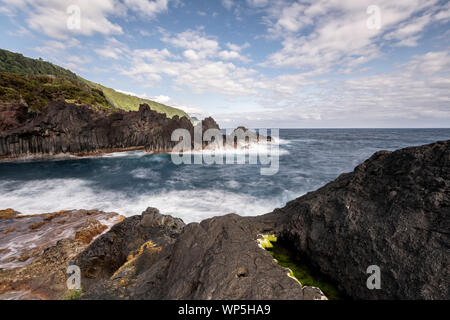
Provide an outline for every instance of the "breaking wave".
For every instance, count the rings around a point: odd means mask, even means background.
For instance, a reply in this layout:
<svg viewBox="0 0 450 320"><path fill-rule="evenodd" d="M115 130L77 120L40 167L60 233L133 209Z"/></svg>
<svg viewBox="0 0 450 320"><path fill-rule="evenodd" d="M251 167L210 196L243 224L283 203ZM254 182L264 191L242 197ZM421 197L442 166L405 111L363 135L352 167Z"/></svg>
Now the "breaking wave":
<svg viewBox="0 0 450 320"><path fill-rule="evenodd" d="M282 205L282 201L275 199L264 199L240 193L238 181L231 181L227 184L237 192L226 191L218 189L174 190L170 191L162 190L157 193L150 192L137 194L132 196L120 192L98 189L88 181L80 179L48 179L46 180L34 180L21 183L14 181L5 181L0 183L0 202L2 208L12 208L24 214L31 214L76 209L96 209L108 212L116 212L128 216L139 214L148 207L157 207L162 213L172 215L181 218L186 222L198 222L204 219L230 213L234 213L244 216L253 216L270 212L276 207ZM134 173L139 177L146 175L146 172L138 170Z"/></svg>

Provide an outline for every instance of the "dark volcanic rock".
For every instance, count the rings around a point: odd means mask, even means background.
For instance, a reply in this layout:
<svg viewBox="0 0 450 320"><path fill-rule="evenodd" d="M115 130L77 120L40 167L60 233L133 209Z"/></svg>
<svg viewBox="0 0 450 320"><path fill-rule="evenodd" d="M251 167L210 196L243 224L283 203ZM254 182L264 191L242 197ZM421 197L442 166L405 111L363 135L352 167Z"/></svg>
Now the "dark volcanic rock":
<svg viewBox="0 0 450 320"><path fill-rule="evenodd" d="M109 280L98 283L82 296L83 299L320 299L324 296L319 289L310 287L302 288L298 282L288 276L288 271L278 265L266 251L257 246L257 234L265 228L264 219L256 220L229 215L187 225L175 242L166 246L159 250L157 246L145 248L137 257L120 268ZM94 249L98 243L94 242L90 248ZM102 238L109 237L106 233Z"/></svg>
<svg viewBox="0 0 450 320"><path fill-rule="evenodd" d="M267 142L271 142L272 140L271 136L267 137L265 136L260 134L259 132L255 132L245 127L241 126L239 126L227 137L229 141L233 141L238 144L241 143L252 143Z"/></svg>
<svg viewBox="0 0 450 320"><path fill-rule="evenodd" d="M201 121L202 129L203 134L206 131L210 129L215 129L220 130L220 128L216 121L211 117L208 117Z"/></svg>
<svg viewBox="0 0 450 320"><path fill-rule="evenodd" d="M26 107L19 105L12 105L0 108L0 157L14 157L41 154L42 155L53 155L62 153L79 154L104 152L135 148L140 148L157 152L171 150L175 144L171 139L172 132L180 127L193 133L193 127L191 123L186 117L180 119L177 115L171 119L150 109L149 105L141 105L139 111L127 112L120 110L113 111L91 106L79 106L60 100L52 103L41 113L28 112Z"/></svg>
<svg viewBox="0 0 450 320"><path fill-rule="evenodd" d="M106 233L94 241L81 255L77 257L73 263L81 268L82 276L82 284L83 290L87 290L94 284L102 280L109 279L119 268L139 255L147 248L162 248L174 242L177 236L183 228L184 224L182 220L173 218L170 216L161 215L157 209L149 208L139 216L134 216L127 218L122 222L112 227L110 231Z"/></svg>
<svg viewBox="0 0 450 320"><path fill-rule="evenodd" d="M93 238L99 235L109 227L124 218L116 213L109 213L93 210L74 210L43 214L31 215L23 215L11 209L0 210L0 268L7 269L24 266L32 262L34 258L44 251L45 249L55 245L59 240L66 239L76 240L88 244L91 242Z"/></svg>
<svg viewBox="0 0 450 320"><path fill-rule="evenodd" d="M282 239L294 249L306 257L323 273L328 275L337 281L351 297L363 299L449 299L450 275L450 140L420 147L412 147L393 152L378 152L351 173L341 175L338 179L322 188L291 202L285 207L274 212L280 217L278 229ZM366 271L370 265L378 265L381 270L381 290L369 290L366 286L366 281L369 276Z"/></svg>
<svg viewBox="0 0 450 320"><path fill-rule="evenodd" d="M47 300L62 299L66 297L69 291L67 288L66 283L68 276L66 272L70 261L85 249L86 245L75 240L69 239L64 239L57 242L56 245L49 247L40 255L28 265L18 268L3 270L0 269L0 300L6 299L10 300L14 299L27 300Z"/></svg>
<svg viewBox="0 0 450 320"><path fill-rule="evenodd" d="M68 292L66 281L68 277L66 271L70 261L83 251L91 241L95 237L102 233L110 225L120 221L122 217L115 213L108 213L92 210L77 210L35 215L24 216L10 209L0 211L0 299L57 299L64 298Z"/></svg>

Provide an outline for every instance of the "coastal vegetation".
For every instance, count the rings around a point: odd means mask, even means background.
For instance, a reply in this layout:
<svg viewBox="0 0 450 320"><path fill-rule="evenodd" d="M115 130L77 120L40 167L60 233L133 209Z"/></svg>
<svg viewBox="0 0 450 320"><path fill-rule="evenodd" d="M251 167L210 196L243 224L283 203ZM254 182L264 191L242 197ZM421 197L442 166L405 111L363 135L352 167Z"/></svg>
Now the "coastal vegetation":
<svg viewBox="0 0 450 320"><path fill-rule="evenodd" d="M76 290L71 290L65 298L65 300L76 300L81 297L83 293L82 290L78 289L74 289Z"/></svg>
<svg viewBox="0 0 450 320"><path fill-rule="evenodd" d="M151 109L160 113L164 113L170 118L178 115L180 118L184 116L190 119L190 118L185 112L180 109L175 108L167 106L163 104L150 100L134 96L116 91L112 89L96 83L80 78L92 88L94 88L103 92L109 104L117 109L121 109L127 111L138 111L140 104L147 104Z"/></svg>
<svg viewBox="0 0 450 320"><path fill-rule="evenodd" d="M41 59L33 59L25 57L21 54L0 49L0 73L2 73L2 82L0 90L0 102L20 100L21 96L27 103L33 111L39 111L46 107L55 97L62 98L66 100L81 101L82 104L88 104L99 105L105 108L120 109L127 111L138 111L140 104L147 104L151 109L160 113L164 113L170 118L175 116L191 118L183 110L175 108L150 100L119 92L112 89L85 79L68 70ZM35 100L31 97L36 94ZM32 82L27 85L27 81Z"/></svg>
<svg viewBox="0 0 450 320"><path fill-rule="evenodd" d="M41 59L33 59L25 57L21 54L11 52L6 50L0 49L0 71L12 73L17 74L22 76L31 75L50 75L68 77L73 79L77 79L77 75L74 73L68 70Z"/></svg>
<svg viewBox="0 0 450 320"><path fill-rule="evenodd" d="M342 295L331 281L325 277L304 261L296 256L293 252L281 244L275 235L263 235L258 241L261 247L269 253L279 265L288 269L289 271L289 276L297 280L302 287L308 286L320 288L329 300L339 300L344 299Z"/></svg>
<svg viewBox="0 0 450 320"><path fill-rule="evenodd" d="M28 75L24 76L12 73L0 72L0 101L4 103L12 103L25 102L31 111L38 112L42 111L50 102L63 99L70 103L96 105L106 108L110 108L110 105L102 91L88 86L79 80L66 76L40 75Z"/></svg>

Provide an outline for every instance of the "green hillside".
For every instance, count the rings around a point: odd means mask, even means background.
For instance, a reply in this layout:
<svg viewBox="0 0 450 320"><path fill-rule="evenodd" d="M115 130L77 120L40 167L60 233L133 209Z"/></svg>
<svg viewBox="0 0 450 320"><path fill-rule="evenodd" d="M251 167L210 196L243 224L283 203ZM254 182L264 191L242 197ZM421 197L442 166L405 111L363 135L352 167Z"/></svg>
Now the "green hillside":
<svg viewBox="0 0 450 320"><path fill-rule="evenodd" d="M127 111L138 110L139 106L144 103L148 104L152 109L160 113L164 113L171 118L176 115L180 116L180 117L184 116L189 117L185 112L179 109L167 106L153 101L122 93L116 91L112 89L93 82L82 79L92 87L101 90L105 95L109 103L117 108L122 109Z"/></svg>
<svg viewBox="0 0 450 320"><path fill-rule="evenodd" d="M79 80L64 76L44 75L28 75L24 76L17 74L4 72L0 72L0 102L11 103L25 101L32 111L39 112L46 108L49 102L64 99L68 102L78 104L83 104L96 105L105 108L110 108L110 105L102 91L91 87Z"/></svg>
<svg viewBox="0 0 450 320"><path fill-rule="evenodd" d="M107 104L111 107L128 111L138 110L140 104L146 103L154 110L160 113L164 113L171 118L176 115L181 117L185 116L190 119L190 117L182 110L165 105L149 100L121 93L96 83L87 80L66 69L40 59L33 59L25 57L21 54L0 49L0 72L7 73L12 73L21 76L17 81L22 82L28 79L33 82L25 90L29 100L33 100L33 104L40 100L35 109L40 110L50 97L57 96L57 88L64 89L59 92L59 96L63 96L66 100L79 99L84 103L88 103L88 101L94 101L101 106L105 106L105 98ZM47 83L44 91L40 86L39 82L46 81L45 77L41 79L35 77L43 75L49 75L54 76L51 85ZM5 96L8 86L5 82L8 78L4 73L2 76L2 96ZM13 96L21 93L18 87L13 85L12 91L8 93ZM42 92L34 99L30 99L33 92ZM102 97L97 97L98 91L102 93ZM75 86L79 86L79 90L74 89ZM92 90L86 91L86 86ZM70 86L70 89L63 86ZM49 94L50 90L54 90Z"/></svg>
<svg viewBox="0 0 450 320"><path fill-rule="evenodd" d="M20 54L11 52L6 50L0 49L0 72L8 72L16 74L23 76L30 75L48 75L63 76L68 77L73 79L77 79L77 75L70 71L55 65L49 62L44 61L39 59L33 59L25 57Z"/></svg>

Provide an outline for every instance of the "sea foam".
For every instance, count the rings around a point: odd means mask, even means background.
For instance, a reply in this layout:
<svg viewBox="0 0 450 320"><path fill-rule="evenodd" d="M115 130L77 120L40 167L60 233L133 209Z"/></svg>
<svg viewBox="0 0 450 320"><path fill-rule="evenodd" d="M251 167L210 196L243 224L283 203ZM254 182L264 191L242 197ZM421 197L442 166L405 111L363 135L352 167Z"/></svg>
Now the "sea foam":
<svg viewBox="0 0 450 320"><path fill-rule="evenodd" d="M169 191L162 189L158 192L150 191L137 194L131 196L123 192L100 189L89 181L81 179L47 179L45 180L33 180L25 182L11 181L3 181L0 185L0 201L2 208L12 208L24 214L32 214L77 209L96 209L108 212L115 212L128 216L139 214L148 207L157 207L162 213L181 218L186 222L198 222L207 218L233 213L245 216L252 216L266 213L283 204L280 198L262 199L239 192L239 183L231 180L228 184L234 191L222 190L217 188L209 190L204 189L182 190L173 190ZM144 172L140 172L136 175L145 174Z"/></svg>

